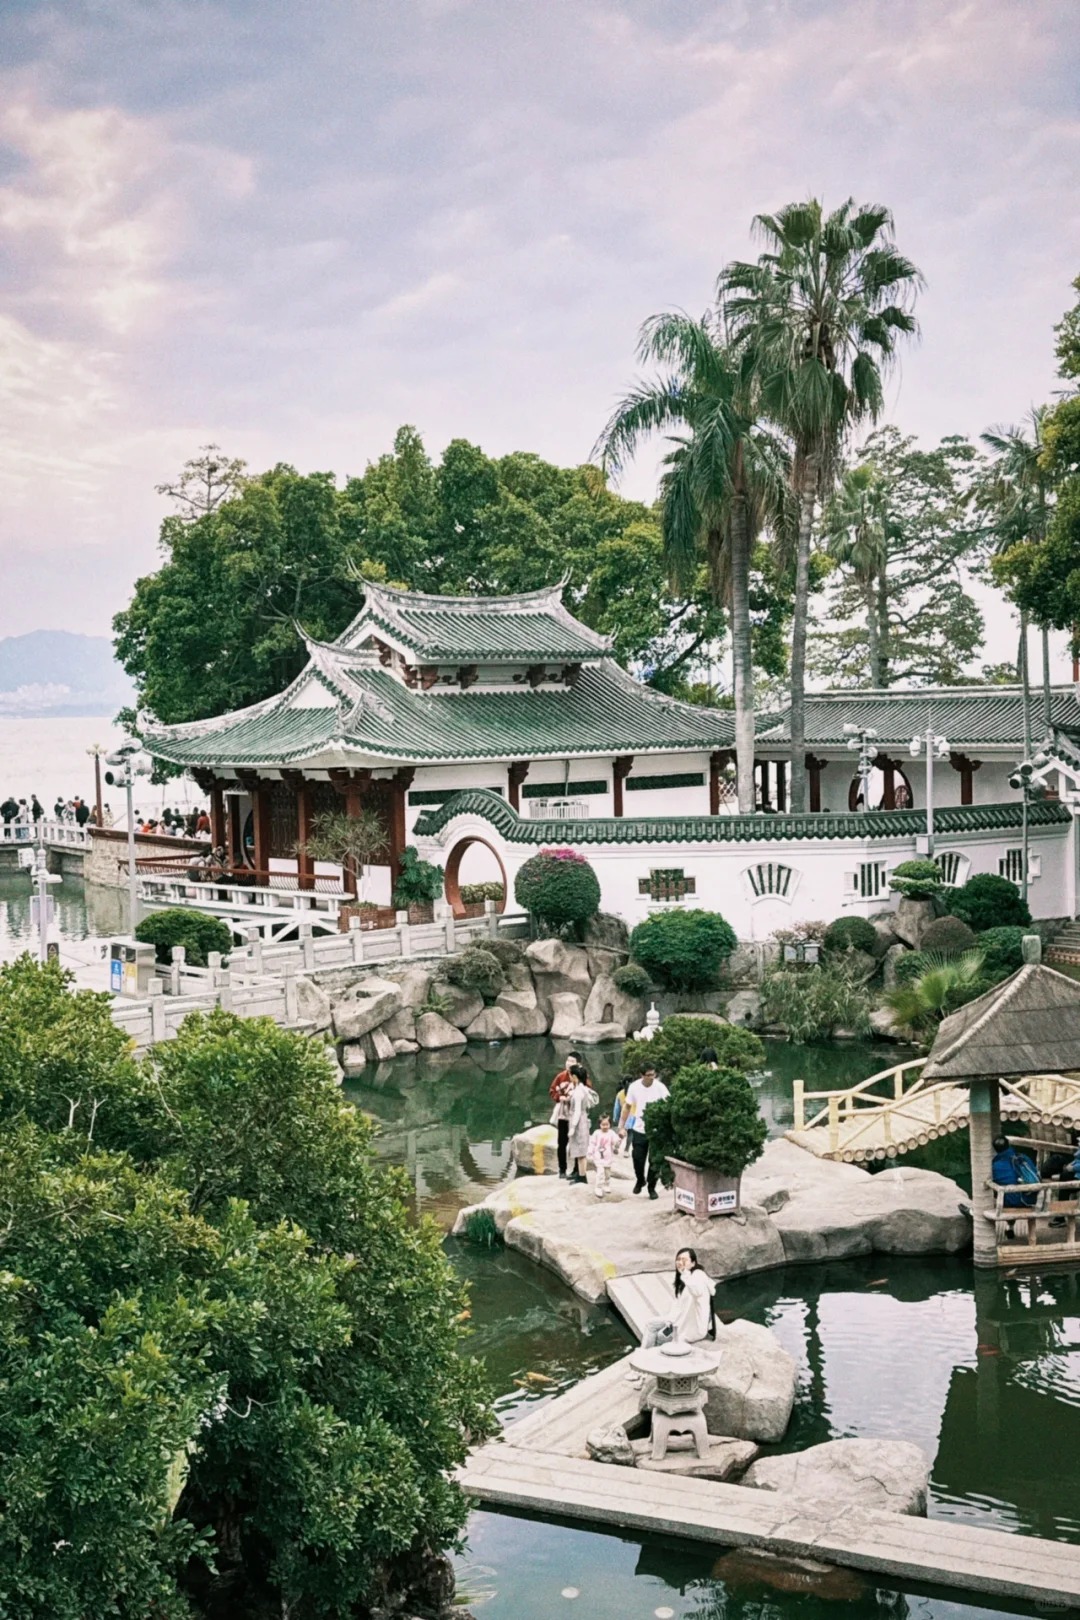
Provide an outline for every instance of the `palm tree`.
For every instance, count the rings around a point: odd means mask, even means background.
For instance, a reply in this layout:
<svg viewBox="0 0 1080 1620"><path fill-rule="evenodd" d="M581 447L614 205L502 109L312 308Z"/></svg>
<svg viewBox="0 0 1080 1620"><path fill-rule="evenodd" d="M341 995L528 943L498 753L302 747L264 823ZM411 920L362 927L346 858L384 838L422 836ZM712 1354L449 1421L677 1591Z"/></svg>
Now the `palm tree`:
<svg viewBox="0 0 1080 1620"><path fill-rule="evenodd" d="M884 207L847 202L827 216L816 199L755 218L755 228L768 246L755 263L731 263L719 277L719 293L748 378L753 378L763 412L792 440L793 478L799 513L791 660L791 809L805 811L805 670L810 558L816 505L832 488L844 437L858 423L876 420L883 406L883 378L895 358L896 338L917 330L909 307L922 278L914 264L896 251L892 236L892 215Z"/></svg>
<svg viewBox="0 0 1080 1620"><path fill-rule="evenodd" d="M983 978L984 956L977 949L947 959L927 952L925 971L915 980L899 984L884 993L884 1001L897 1023L917 1037L927 1036L945 1017L982 992L987 987Z"/></svg>
<svg viewBox="0 0 1080 1620"><path fill-rule="evenodd" d="M1049 406L1031 407L1026 424L995 427L982 435L982 442L994 455L982 493L982 504L993 513L997 555L1002 558L1014 545L1043 542L1046 536L1051 510L1052 476L1047 466L1045 432L1050 415ZM1021 607L1020 679L1024 687L1025 757L1030 757L1028 672L1027 663L1027 612ZM1051 724L1048 626L1041 625L1043 672L1043 720L1048 732Z"/></svg>
<svg viewBox="0 0 1080 1620"><path fill-rule="evenodd" d="M888 684L888 659L887 526L883 489L876 469L868 462L847 470L823 516L828 552L835 562L849 568L863 596L867 618L868 650L871 686L884 687Z"/></svg>
<svg viewBox="0 0 1080 1620"><path fill-rule="evenodd" d="M738 805L743 814L754 810L754 750L755 736L749 580L752 548L766 524L781 524L788 505L788 464L782 443L755 423L749 390L725 341L717 314L697 320L678 313L653 316L641 329L638 358L665 367L665 374L640 381L617 406L595 449L605 467L616 473L644 440L655 432L669 430L673 441L661 482L662 528L665 558L674 583L686 589L704 557L716 599L727 603L731 619Z"/></svg>

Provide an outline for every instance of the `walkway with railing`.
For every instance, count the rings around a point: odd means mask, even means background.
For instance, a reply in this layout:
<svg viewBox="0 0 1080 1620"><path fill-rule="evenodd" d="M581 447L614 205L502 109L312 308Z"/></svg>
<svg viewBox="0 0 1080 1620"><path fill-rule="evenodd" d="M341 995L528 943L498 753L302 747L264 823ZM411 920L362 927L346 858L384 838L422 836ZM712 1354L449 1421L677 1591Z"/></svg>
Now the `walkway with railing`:
<svg viewBox="0 0 1080 1620"><path fill-rule="evenodd" d="M16 846L30 848L36 844L40 830L46 848L56 848L86 850L90 842L89 828L72 821L47 818L38 823L0 822L0 847Z"/></svg>

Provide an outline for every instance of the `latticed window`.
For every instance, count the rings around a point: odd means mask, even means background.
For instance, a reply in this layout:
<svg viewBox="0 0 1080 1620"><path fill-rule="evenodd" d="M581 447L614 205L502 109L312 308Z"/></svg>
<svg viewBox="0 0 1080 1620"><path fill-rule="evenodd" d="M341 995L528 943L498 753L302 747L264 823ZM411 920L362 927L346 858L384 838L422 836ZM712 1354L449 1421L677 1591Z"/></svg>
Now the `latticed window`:
<svg viewBox="0 0 1080 1620"><path fill-rule="evenodd" d="M887 868L885 861L869 861L860 863L855 872L845 874L845 889L850 896L862 899L876 899L887 894L888 890Z"/></svg>
<svg viewBox="0 0 1080 1620"><path fill-rule="evenodd" d="M680 900L687 895L696 893L696 879L692 876L687 876L682 869L652 869L648 877L639 878L639 894L658 902Z"/></svg>
<svg viewBox="0 0 1080 1620"><path fill-rule="evenodd" d="M941 871L943 881L946 886L957 886L962 880L961 871L963 859L958 852L947 852L937 856L937 863Z"/></svg>
<svg viewBox="0 0 1080 1620"><path fill-rule="evenodd" d="M777 862L764 862L748 868L746 873L752 892L757 899L766 896L788 897L794 873L792 868Z"/></svg>
<svg viewBox="0 0 1080 1620"><path fill-rule="evenodd" d="M1022 884L1024 876L1024 859L1022 847L1008 848L999 859L999 875L1017 884Z"/></svg>

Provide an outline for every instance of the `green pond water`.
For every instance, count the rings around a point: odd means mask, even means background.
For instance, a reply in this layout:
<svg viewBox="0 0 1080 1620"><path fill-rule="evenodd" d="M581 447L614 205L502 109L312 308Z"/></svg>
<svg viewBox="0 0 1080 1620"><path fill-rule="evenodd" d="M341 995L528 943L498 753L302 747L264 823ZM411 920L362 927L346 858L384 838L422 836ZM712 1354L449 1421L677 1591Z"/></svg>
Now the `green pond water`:
<svg viewBox="0 0 1080 1620"><path fill-rule="evenodd" d="M60 941L61 959L71 966L86 959L87 952L71 949L81 941L126 933L127 896L125 891L85 884L78 878L64 876L62 882L51 886L50 893L54 901L56 929ZM25 950L36 950L37 936L31 925L30 910L31 884L29 874L4 866L0 871L0 961L10 960Z"/></svg>
<svg viewBox="0 0 1080 1620"><path fill-rule="evenodd" d="M769 1326L798 1362L796 1411L781 1451L850 1435L913 1440L932 1458L931 1516L1080 1542L1080 1274L1062 1271L975 1279L968 1257L921 1261L872 1256L864 1260L771 1272L724 1285L724 1307ZM470 1520L467 1547L458 1562L459 1594L483 1620L547 1620L563 1614L597 1620L819 1620L847 1615L959 1620L1043 1611L985 1599L971 1601L928 1588L899 1591L848 1570L813 1581L798 1571L764 1567L748 1556L632 1534L603 1533L552 1520L479 1511ZM481 1050L440 1062L394 1062L350 1093L381 1125L380 1153L409 1170L417 1206L449 1226L455 1212L504 1178L514 1132L548 1117L547 1087L564 1049L539 1041ZM472 1289L472 1349L485 1363L504 1423L624 1353L632 1341L612 1311L586 1305L549 1273L509 1250L485 1252L448 1238L447 1251ZM791 1080L802 1077L810 1089L858 1081L885 1065L890 1049L864 1044L807 1049L771 1042L758 1096L774 1135L791 1123ZM590 1063L605 1105L613 1096L619 1073L617 1052L597 1052Z"/></svg>

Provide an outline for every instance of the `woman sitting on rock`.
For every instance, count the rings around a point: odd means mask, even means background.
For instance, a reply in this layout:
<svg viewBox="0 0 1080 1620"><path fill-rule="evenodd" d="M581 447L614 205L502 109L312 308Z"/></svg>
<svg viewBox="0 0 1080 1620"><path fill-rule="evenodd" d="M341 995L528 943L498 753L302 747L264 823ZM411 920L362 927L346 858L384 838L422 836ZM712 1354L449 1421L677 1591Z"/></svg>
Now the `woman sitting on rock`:
<svg viewBox="0 0 1080 1620"><path fill-rule="evenodd" d="M687 1343L715 1337L712 1300L713 1292L712 1284L699 1262L695 1249L687 1247L677 1251L674 1284L675 1307L670 1318L654 1320L646 1325L642 1348L651 1348L679 1337Z"/></svg>

